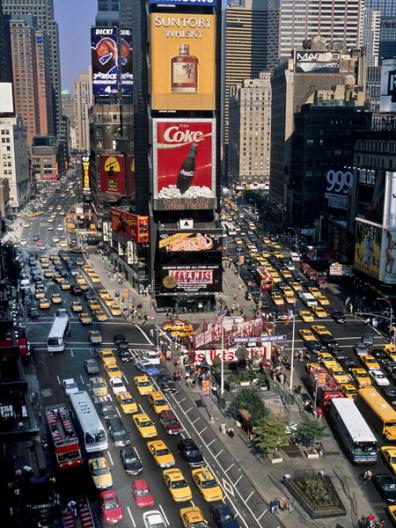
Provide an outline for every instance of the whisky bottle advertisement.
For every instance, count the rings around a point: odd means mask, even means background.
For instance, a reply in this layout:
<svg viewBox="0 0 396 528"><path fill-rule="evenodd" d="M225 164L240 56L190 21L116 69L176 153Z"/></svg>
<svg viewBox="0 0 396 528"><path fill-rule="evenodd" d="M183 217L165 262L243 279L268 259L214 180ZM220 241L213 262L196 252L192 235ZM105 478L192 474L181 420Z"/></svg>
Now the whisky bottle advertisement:
<svg viewBox="0 0 396 528"><path fill-rule="evenodd" d="M190 54L190 46L186 44L180 44L178 55L171 59L171 92L192 93L197 92L198 86L198 65L199 63L198 58Z"/></svg>

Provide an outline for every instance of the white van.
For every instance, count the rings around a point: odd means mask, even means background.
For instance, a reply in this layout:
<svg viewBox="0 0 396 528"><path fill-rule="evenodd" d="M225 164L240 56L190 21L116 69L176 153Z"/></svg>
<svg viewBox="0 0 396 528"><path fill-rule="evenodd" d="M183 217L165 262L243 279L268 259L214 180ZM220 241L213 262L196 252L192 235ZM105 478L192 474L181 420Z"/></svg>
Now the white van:
<svg viewBox="0 0 396 528"><path fill-rule="evenodd" d="M30 283L29 279L25 278L27 279L22 279L20 283L20 287L23 291L24 290L30 289Z"/></svg>
<svg viewBox="0 0 396 528"><path fill-rule="evenodd" d="M300 255L296 252L290 252L290 255L292 262L300 262Z"/></svg>
<svg viewBox="0 0 396 528"><path fill-rule="evenodd" d="M318 306L318 303L316 299L311 293L305 292L301 294L301 299L304 304L308 307Z"/></svg>

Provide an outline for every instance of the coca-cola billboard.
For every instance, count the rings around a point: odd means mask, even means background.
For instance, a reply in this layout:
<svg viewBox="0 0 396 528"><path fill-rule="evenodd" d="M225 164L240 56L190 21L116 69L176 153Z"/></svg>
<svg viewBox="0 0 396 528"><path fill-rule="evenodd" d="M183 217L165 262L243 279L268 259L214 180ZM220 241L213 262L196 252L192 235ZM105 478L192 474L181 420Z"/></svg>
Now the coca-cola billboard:
<svg viewBox="0 0 396 528"><path fill-rule="evenodd" d="M215 151L216 136L215 119L154 119L153 128L153 184L154 206L157 210L168 210L211 209L215 206L216 189L215 180L216 176Z"/></svg>

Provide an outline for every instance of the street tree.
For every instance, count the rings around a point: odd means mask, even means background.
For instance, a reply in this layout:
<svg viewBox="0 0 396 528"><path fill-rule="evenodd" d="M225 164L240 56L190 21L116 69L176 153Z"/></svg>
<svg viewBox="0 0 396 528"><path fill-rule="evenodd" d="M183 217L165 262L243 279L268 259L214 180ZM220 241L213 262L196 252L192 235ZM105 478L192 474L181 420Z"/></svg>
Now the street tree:
<svg viewBox="0 0 396 528"><path fill-rule="evenodd" d="M306 419L298 425L297 429L294 436L297 441L300 442L307 447L311 447L316 441L320 441L324 437L328 435L325 426L323 426L319 420L315 419Z"/></svg>
<svg viewBox="0 0 396 528"><path fill-rule="evenodd" d="M254 429L253 444L259 449L270 455L276 453L279 448L289 445L289 436L283 423L276 417L272 414L269 415L261 419L257 426Z"/></svg>
<svg viewBox="0 0 396 528"><path fill-rule="evenodd" d="M268 416L269 412L263 402L257 394L251 390L243 389L236 394L236 395L232 400L228 408L228 413L235 419L240 419L240 410L243 409L249 412L251 416L251 425L254 426L260 422L264 418Z"/></svg>

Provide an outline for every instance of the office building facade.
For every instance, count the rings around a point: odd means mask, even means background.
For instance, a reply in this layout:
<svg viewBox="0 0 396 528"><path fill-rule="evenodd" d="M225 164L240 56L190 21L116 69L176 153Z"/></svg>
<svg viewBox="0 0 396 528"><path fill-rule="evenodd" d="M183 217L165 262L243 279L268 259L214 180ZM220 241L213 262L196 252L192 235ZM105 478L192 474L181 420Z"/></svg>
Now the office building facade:
<svg viewBox="0 0 396 528"><path fill-rule="evenodd" d="M271 123L271 73L262 71L258 79L248 79L243 81L242 85L231 87L229 130L228 173L232 181L239 185L245 186L251 184L268 184L270 167Z"/></svg>
<svg viewBox="0 0 396 528"><path fill-rule="evenodd" d="M88 112L93 103L91 76L91 72L80 72L79 79L74 82L74 108L75 124L76 144L75 148L83 152L89 152L90 148L89 137L89 116Z"/></svg>
<svg viewBox="0 0 396 528"><path fill-rule="evenodd" d="M378 10L381 14L381 22L379 54L383 58L391 58L396 56L396 0L365 0L365 8L368 10Z"/></svg>

